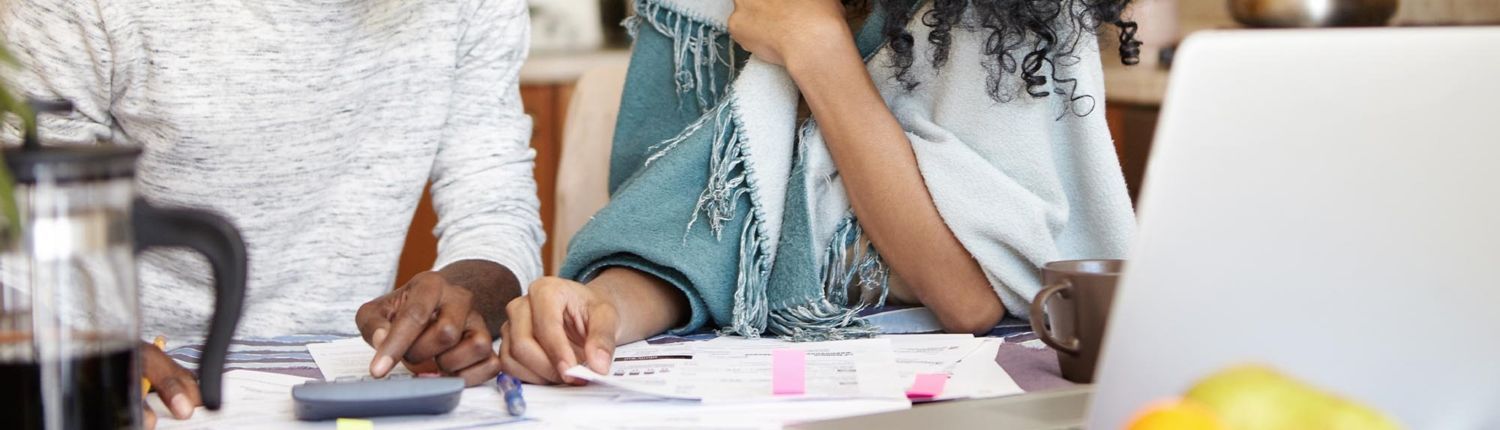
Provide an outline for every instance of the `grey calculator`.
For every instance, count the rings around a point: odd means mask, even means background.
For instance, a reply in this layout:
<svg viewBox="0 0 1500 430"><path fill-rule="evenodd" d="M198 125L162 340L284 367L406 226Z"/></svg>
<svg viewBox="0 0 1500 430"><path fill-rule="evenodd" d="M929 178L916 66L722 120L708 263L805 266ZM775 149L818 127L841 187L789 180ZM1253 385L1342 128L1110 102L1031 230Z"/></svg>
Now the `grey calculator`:
<svg viewBox="0 0 1500 430"><path fill-rule="evenodd" d="M313 421L341 418L359 418L402 415L428 415L443 414L452 410L459 404L465 384L463 379L452 377L413 377L400 375L383 379L361 378L341 378L330 382L314 381L293 387L292 396L295 402L295 415L298 420Z"/></svg>

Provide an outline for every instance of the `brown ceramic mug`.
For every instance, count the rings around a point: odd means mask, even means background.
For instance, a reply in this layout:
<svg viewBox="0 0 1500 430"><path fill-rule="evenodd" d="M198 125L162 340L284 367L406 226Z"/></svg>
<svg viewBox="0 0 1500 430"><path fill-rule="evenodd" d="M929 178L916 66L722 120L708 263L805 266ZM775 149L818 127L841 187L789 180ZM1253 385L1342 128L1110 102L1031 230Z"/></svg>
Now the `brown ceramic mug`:
<svg viewBox="0 0 1500 430"><path fill-rule="evenodd" d="M1124 264L1123 260L1073 260L1052 262L1043 267L1044 288L1035 296L1030 308L1030 322L1039 339L1057 351L1060 371L1064 378L1077 383L1091 383L1116 285Z"/></svg>

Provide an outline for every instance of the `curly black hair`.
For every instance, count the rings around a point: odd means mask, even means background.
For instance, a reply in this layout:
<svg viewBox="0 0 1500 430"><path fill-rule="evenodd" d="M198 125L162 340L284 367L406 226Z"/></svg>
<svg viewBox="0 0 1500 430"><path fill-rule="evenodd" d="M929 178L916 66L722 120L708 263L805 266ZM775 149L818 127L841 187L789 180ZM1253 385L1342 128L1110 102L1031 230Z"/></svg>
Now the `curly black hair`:
<svg viewBox="0 0 1500 430"><path fill-rule="evenodd" d="M1077 85L1076 80L1057 76L1055 66L1049 74L1043 70L1050 63L1066 66L1079 61L1073 53L1081 37L1095 34L1103 22L1119 29L1119 53L1123 64L1138 64L1141 44L1136 38L1137 24L1121 17L1132 0L931 0L932 4L920 17L921 23L932 29L927 38L933 47L930 60L934 68L940 68L947 62L955 28L974 24L988 32L984 53L988 57L983 66L989 70L987 94L999 103L1012 98L1004 88L1004 78L1018 71L1026 93L1037 99L1053 94L1047 87L1049 79L1054 81L1053 90L1074 101L1091 97L1072 94ZM898 70L895 76L909 91L920 84L907 74L914 60L914 37L906 28L915 12L907 1L876 0L887 17L883 30L894 56L891 66ZM869 0L844 0L849 7L868 7ZM964 14L972 9L975 21L964 22Z"/></svg>

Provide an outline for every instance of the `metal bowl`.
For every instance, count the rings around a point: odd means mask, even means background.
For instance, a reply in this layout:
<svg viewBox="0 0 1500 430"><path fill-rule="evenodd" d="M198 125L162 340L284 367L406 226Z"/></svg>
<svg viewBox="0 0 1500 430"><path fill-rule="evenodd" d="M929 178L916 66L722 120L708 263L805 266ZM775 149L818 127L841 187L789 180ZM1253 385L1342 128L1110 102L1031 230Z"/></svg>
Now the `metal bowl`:
<svg viewBox="0 0 1500 430"><path fill-rule="evenodd" d="M1396 12L1398 7L1398 0L1228 0L1231 13L1239 23L1250 27L1271 28L1316 27L1385 26Z"/></svg>

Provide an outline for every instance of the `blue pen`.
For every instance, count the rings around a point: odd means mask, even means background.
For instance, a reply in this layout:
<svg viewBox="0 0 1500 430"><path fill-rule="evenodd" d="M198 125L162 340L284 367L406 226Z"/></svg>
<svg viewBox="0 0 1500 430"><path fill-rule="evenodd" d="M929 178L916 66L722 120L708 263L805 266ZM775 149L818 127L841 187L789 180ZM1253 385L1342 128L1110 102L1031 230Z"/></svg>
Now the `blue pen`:
<svg viewBox="0 0 1500 430"><path fill-rule="evenodd" d="M507 411L510 415L519 417L524 415L526 410L526 404L522 392L522 383L519 379L501 372L496 378L496 389L502 393Z"/></svg>

